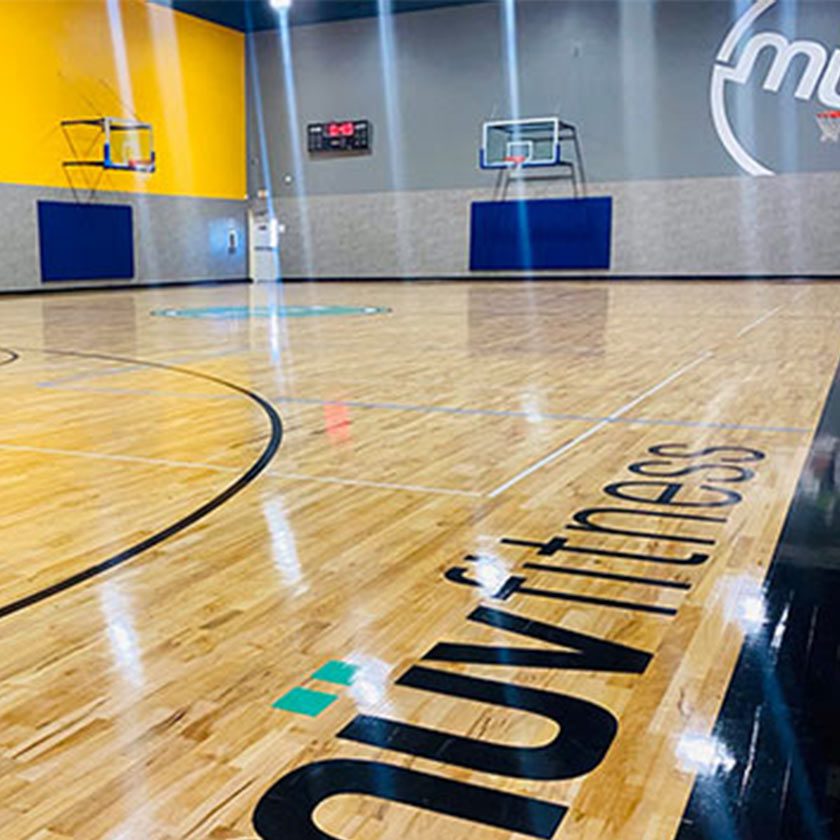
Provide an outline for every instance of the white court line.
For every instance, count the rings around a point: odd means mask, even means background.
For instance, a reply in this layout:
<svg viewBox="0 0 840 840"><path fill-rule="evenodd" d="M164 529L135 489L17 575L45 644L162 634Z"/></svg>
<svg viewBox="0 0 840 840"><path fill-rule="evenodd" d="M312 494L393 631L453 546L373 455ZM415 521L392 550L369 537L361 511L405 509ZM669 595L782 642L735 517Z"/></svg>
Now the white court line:
<svg viewBox="0 0 840 840"><path fill-rule="evenodd" d="M368 487L445 495L455 495L471 497L480 497L484 494L478 492L447 488L441 488L418 485L411 485L371 481L359 479L351 479L332 477L313 476L295 473L288 473L269 470L271 474L281 478L286 478L298 480Z"/></svg>
<svg viewBox="0 0 840 840"><path fill-rule="evenodd" d="M517 474L507 481L487 493L488 498L494 498L548 464L552 462L614 421L625 414L645 399L654 394L714 354L710 351L705 351L699 357L673 373L615 411L606 418L547 455L539 461Z"/></svg>
<svg viewBox="0 0 840 840"><path fill-rule="evenodd" d="M163 466L207 470L221 472L242 472L241 468L191 462L187 462L138 456L121 455L43 447L0 443L0 450L15 451L46 454L71 457L82 457L97 460L124 462L131 462Z"/></svg>
<svg viewBox="0 0 840 840"><path fill-rule="evenodd" d="M151 465L229 473L241 473L243 468L211 464L134 456L12 444L0 443L0 450L25 452L117 462L139 463ZM367 487L444 495L457 495L471 497L481 497L482 493L455 489L371 481L360 479L350 479L335 477L313 476L295 473L285 473L270 469L266 472L277 477L303 481Z"/></svg>
<svg viewBox="0 0 840 840"><path fill-rule="evenodd" d="M743 328L736 334L736 338L742 337L780 311L784 305L779 305Z"/></svg>
<svg viewBox="0 0 840 840"><path fill-rule="evenodd" d="M714 355L714 350L708 349L687 365L672 374L610 415L605 419L581 434L492 490L486 495L490 498L494 498L548 464L554 461L610 423L616 420L645 399L669 384L692 368ZM778 306L764 314L740 330L735 337L739 338L776 314L788 304ZM798 300L805 291L801 290L794 300Z"/></svg>

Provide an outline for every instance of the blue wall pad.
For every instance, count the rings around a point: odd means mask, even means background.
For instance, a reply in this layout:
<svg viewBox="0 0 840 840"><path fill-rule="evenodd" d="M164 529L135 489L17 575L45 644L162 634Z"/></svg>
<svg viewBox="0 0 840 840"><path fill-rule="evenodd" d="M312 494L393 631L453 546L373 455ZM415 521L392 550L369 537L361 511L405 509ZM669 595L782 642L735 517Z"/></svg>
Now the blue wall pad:
<svg viewBox="0 0 840 840"><path fill-rule="evenodd" d="M470 270L585 269L606 269L610 268L612 215L612 197L595 198L520 200L493 202L473 202L471 209Z"/></svg>
<svg viewBox="0 0 840 840"><path fill-rule="evenodd" d="M130 279L134 276L133 218L131 206L38 201L38 216L41 271L41 281L87 280L94 279Z"/></svg>

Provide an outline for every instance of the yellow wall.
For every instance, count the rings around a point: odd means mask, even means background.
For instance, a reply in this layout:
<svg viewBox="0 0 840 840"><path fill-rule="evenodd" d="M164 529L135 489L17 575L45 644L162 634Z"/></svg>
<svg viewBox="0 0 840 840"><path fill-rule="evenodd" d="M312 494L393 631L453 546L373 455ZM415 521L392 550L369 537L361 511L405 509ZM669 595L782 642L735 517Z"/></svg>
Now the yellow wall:
<svg viewBox="0 0 840 840"><path fill-rule="evenodd" d="M99 189L241 199L246 193L246 145L244 39L242 34L143 0L0 0L0 182L61 187L69 186L68 175L77 187L85 187L86 180L101 175ZM61 163L73 157L59 125L62 119L95 116L133 117L129 109L133 97L135 116L154 125L158 170L152 175L94 170L64 171ZM119 20L125 37L120 41L117 33Z"/></svg>

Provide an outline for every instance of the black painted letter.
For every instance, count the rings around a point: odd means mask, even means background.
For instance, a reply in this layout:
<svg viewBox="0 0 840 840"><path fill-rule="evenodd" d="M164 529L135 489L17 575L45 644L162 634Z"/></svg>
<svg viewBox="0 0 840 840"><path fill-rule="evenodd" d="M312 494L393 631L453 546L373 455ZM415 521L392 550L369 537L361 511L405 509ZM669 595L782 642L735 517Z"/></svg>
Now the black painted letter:
<svg viewBox="0 0 840 840"><path fill-rule="evenodd" d="M460 782L378 762L352 759L336 759L312 763L296 769L273 784L260 800L253 814L253 825L262 840L334 840L333 836L317 828L311 814L320 803L333 796L344 794L366 795L414 806L426 810L538 838L551 838L565 815L565 807L526 797Z"/></svg>
<svg viewBox="0 0 840 840"><path fill-rule="evenodd" d="M583 670L642 674L653 656L649 653L638 649L488 607L478 607L468 616L469 620L572 650L564 651L440 642L424 655L424 660L575 670Z"/></svg>
<svg viewBox="0 0 840 840"><path fill-rule="evenodd" d="M479 771L517 778L554 780L574 778L588 773L601 763L617 731L617 721L609 711L591 702L561 694L416 666L398 680L396 684L454 697L459 697L541 715L557 723L561 731L550 743L539 747L513 747L372 716L358 716L337 735L341 738Z"/></svg>
<svg viewBox="0 0 840 840"><path fill-rule="evenodd" d="M607 507L582 509L574 514L573 518L577 524L566 525L566 529L591 532L608 533L640 538L713 545L716 540L707 538L693 537L645 531L628 530L599 524L593 521L594 515L616 515L673 519L719 523L726 523L726 518L700 515L694 514L668 513L652 510L637 510Z"/></svg>
<svg viewBox="0 0 840 840"><path fill-rule="evenodd" d="M686 489L686 485L676 482L654 481L624 481L610 484L603 488L605 493L619 499L644 503L693 508L725 507L737 504L742 500L742 496L737 492L704 484L692 489L699 490L712 494L720 494L721 498L704 501L683 501L680 497L680 492ZM646 495L637 491L644 488L660 489L658 493ZM626 488L636 488L637 492L626 492Z"/></svg>

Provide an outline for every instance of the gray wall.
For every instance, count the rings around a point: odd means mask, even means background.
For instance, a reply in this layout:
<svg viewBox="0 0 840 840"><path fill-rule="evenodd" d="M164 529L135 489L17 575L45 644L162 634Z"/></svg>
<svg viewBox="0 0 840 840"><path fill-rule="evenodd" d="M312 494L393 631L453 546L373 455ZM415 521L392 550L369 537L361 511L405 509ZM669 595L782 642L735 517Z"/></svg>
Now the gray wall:
<svg viewBox="0 0 840 840"><path fill-rule="evenodd" d="M134 208L135 284L181 281L236 279L247 277L246 204L242 201L100 192L94 200L105 203L129 204ZM0 184L0 291L110 285L108 280L41 283L38 239L37 200L74 201L72 190ZM231 229L238 231L238 247L236 253L228 254L227 232Z"/></svg>
<svg viewBox="0 0 840 840"><path fill-rule="evenodd" d="M616 203L614 274L840 274L840 238L837 233L840 146L821 142L815 115L825 106L793 97L804 65L796 58L778 94L761 89L772 56L761 56L750 84L728 87L727 108L743 145L783 176L756 180L743 174L719 141L710 115L709 84L717 52L733 23L752 4L723 0L518 0L516 18L520 112L524 117L557 113L580 127L592 193L613 195ZM493 175L477 169L477 154L481 121L512 116L501 4L489 3L398 15L391 19L393 70L383 75L382 25L372 19L293 28L291 35L293 77L286 70L278 32L260 33L249 38L249 191L269 187L287 231L282 250L285 276L466 275L469 201L490 197ZM372 119L375 151L367 157L295 160L293 137L305 149L305 123L343 117ZM781 31L789 38L819 39L831 50L840 42L840 2L779 0L750 31ZM567 195L564 183L539 183L527 188L530 195ZM293 78L298 117L292 124L286 91ZM389 123L387 78L396 109Z"/></svg>

